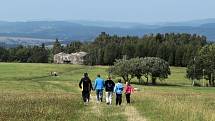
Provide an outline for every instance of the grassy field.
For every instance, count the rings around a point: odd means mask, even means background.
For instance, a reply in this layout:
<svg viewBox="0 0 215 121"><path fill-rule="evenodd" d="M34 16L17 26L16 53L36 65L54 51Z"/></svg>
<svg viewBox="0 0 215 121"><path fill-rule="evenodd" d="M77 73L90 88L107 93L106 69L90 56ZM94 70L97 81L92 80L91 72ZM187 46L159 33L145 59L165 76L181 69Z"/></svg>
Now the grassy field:
<svg viewBox="0 0 215 121"><path fill-rule="evenodd" d="M72 121L120 121L142 121L146 120L153 121L211 121L215 120L215 88L194 87L190 87L191 81L185 78L186 71L185 68L171 67L172 75L167 80L162 82L165 86L151 86L133 85L141 90L135 92L132 96L132 105L125 105L125 100L123 95L123 104L120 108L114 105L108 106L104 103L99 104L95 103L95 93L92 91L92 100L88 106L84 106L81 97L81 91L78 87L78 83L84 72L88 72L92 80L94 80L97 74L101 74L103 78L107 77L106 67L97 66L93 67L70 65L39 64L28 64L6 63L0 63L0 120L11 120L15 121L20 120L37 120L44 121L48 120L53 121L53 120ZM55 77L49 74L54 71L58 72L59 76Z"/></svg>

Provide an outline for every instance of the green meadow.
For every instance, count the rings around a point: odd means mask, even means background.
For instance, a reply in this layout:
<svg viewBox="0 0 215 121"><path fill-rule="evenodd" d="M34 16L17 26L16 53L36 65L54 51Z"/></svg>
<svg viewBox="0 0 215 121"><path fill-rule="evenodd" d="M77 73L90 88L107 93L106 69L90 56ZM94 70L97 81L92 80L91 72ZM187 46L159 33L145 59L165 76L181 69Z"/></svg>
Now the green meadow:
<svg viewBox="0 0 215 121"><path fill-rule="evenodd" d="M95 92L90 93L92 98L88 106L84 106L81 97L81 90L78 86L79 81L84 72L88 72L91 80L95 79L97 74L101 74L102 78L106 78L108 74L106 70L109 67L97 66L90 67L88 66L72 65L44 64L0 63L0 120L5 121L36 121L34 120L43 121L90 121L166 121L215 121L215 88L211 87L191 87L191 80L186 79L186 68L178 67L171 67L171 76L167 79L159 83L159 86L148 86L140 85L137 83L133 84L134 87L139 88L139 91L135 91L131 98L132 102L129 106L125 102L125 97L123 94L123 102L122 106L114 106L115 102L113 98L113 105L109 106L105 104L105 102L97 104L95 101ZM59 76L51 76L50 73L56 71ZM118 77L112 77L115 81ZM137 82L134 78L133 82Z"/></svg>

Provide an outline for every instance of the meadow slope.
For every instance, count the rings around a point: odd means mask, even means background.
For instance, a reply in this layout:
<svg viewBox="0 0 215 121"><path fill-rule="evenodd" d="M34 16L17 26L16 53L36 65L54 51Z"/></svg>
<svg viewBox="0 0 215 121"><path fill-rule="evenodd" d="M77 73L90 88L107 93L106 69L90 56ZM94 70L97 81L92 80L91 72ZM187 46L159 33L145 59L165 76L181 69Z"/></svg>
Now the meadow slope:
<svg viewBox="0 0 215 121"><path fill-rule="evenodd" d="M132 96L132 105L125 105L125 100L123 95L123 103L121 107L113 105L108 107L105 103L95 104L95 93L92 91L92 98L90 103L88 106L84 106L81 98L81 91L78 86L78 83L84 72L88 72L91 79L94 80L97 74L101 74L103 78L107 77L106 67L98 66L93 67L74 65L37 64L0 63L0 120L9 120L13 121L22 120L37 120L44 121L48 120L53 121L53 120L72 121L109 121L113 120L118 121L136 121L140 120L159 121L177 121L181 120L186 121L211 121L215 120L215 89L213 88L193 87L189 86L192 82L185 78L185 68L171 67L172 75L165 81L163 81L161 85L167 85L165 86L144 86L136 84L133 85L141 90L135 92ZM58 72L59 76L55 77L49 74L53 71ZM118 77L114 77L114 79Z"/></svg>

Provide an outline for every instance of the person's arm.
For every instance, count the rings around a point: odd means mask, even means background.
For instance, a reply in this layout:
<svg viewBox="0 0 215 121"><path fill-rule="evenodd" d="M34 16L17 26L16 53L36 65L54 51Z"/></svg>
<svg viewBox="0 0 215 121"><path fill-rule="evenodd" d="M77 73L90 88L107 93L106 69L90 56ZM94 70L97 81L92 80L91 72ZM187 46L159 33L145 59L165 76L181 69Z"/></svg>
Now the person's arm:
<svg viewBox="0 0 215 121"><path fill-rule="evenodd" d="M114 91L116 94L116 84L114 87Z"/></svg>
<svg viewBox="0 0 215 121"><path fill-rule="evenodd" d="M82 88L82 85L81 87L83 80L82 78L79 83L79 88L83 89Z"/></svg>
<svg viewBox="0 0 215 121"><path fill-rule="evenodd" d="M94 87L95 90L97 85L97 80L95 80Z"/></svg>
<svg viewBox="0 0 215 121"><path fill-rule="evenodd" d="M108 86L107 85L107 79L104 83L104 87Z"/></svg>
<svg viewBox="0 0 215 121"><path fill-rule="evenodd" d="M114 87L115 85L115 84L113 80L111 82Z"/></svg>
<svg viewBox="0 0 215 121"><path fill-rule="evenodd" d="M127 86L126 84L124 92L126 93L128 87Z"/></svg>
<svg viewBox="0 0 215 121"><path fill-rule="evenodd" d="M105 81L103 79L103 87L105 87Z"/></svg>
<svg viewBox="0 0 215 121"><path fill-rule="evenodd" d="M131 91L133 94L134 90L133 86L131 86L131 87Z"/></svg>
<svg viewBox="0 0 215 121"><path fill-rule="evenodd" d="M122 88L121 86L122 91L121 89L122 93L124 89L124 88L123 84L122 86L121 84Z"/></svg>
<svg viewBox="0 0 215 121"><path fill-rule="evenodd" d="M113 87L111 88L114 89L115 85L115 84L112 80L112 85ZM114 90L113 90L113 91L114 91Z"/></svg>
<svg viewBox="0 0 215 121"><path fill-rule="evenodd" d="M90 84L90 91L94 89L93 88L91 80L89 78Z"/></svg>

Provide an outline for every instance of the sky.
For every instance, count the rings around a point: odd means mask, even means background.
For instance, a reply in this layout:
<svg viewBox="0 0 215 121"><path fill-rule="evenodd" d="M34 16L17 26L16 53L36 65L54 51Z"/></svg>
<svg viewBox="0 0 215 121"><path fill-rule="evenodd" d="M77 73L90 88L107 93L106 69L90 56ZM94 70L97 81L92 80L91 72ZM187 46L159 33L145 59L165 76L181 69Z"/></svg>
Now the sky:
<svg viewBox="0 0 215 121"><path fill-rule="evenodd" d="M44 20L80 20L103 21L109 21L132 22L145 23L168 22L176 22L193 20L211 18L215 18L215 13L214 15L215 7L215 0L0 0L1 7L0 8L0 21L21 21Z"/></svg>

